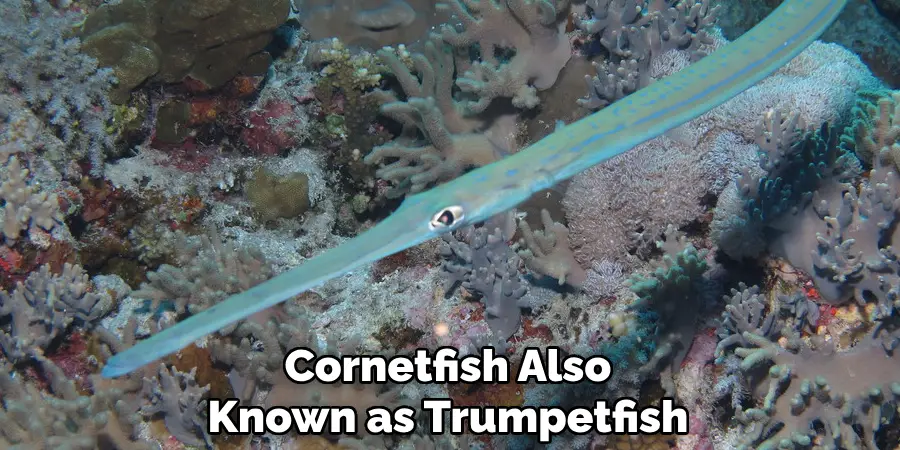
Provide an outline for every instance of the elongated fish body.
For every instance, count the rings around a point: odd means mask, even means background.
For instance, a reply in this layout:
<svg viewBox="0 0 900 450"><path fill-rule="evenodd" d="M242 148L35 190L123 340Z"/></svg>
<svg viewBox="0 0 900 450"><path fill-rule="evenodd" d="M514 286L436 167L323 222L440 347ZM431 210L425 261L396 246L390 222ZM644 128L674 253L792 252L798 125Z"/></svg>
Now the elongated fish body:
<svg viewBox="0 0 900 450"><path fill-rule="evenodd" d="M516 206L534 193L557 183L703 114L745 90L788 62L819 36L845 6L847 0L787 0L762 22L738 39L679 72L662 79L583 119L563 127L524 150L429 190L407 198L392 215L368 231L296 267L164 330L110 358L101 374L106 377L121 376L177 351L208 334L362 266L468 224L478 222Z"/></svg>

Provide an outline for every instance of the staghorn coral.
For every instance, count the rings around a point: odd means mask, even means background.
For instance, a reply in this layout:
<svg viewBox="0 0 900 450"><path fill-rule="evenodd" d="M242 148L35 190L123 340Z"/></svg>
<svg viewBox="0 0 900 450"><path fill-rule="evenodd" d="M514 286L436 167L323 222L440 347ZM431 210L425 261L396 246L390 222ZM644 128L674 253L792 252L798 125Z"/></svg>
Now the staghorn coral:
<svg viewBox="0 0 900 450"><path fill-rule="evenodd" d="M135 426L141 417L148 420L162 417L169 434L182 443L212 448L210 436L205 432L205 398L210 391L210 386L199 387L196 378L196 366L186 373L178 370L175 365L186 362L182 360L170 365L146 366L126 376L113 380L102 378L96 374L91 376L94 393L111 391L118 395L116 407L135 414L130 420ZM96 356L104 362L114 354L122 352L136 343L137 319L132 315L118 334L103 327L96 327L93 331L96 336ZM153 332L159 331L157 326L151 326ZM186 356L179 352L178 359Z"/></svg>
<svg viewBox="0 0 900 450"><path fill-rule="evenodd" d="M868 180L857 187L846 185L841 200L822 207L818 212L824 224L824 229L816 233L817 246L811 260L800 260L795 263L817 275L817 282L824 299L836 303L845 300L851 295L861 304L871 301L877 302L880 314L889 315L897 299L897 292L900 287L900 263L893 249L896 233L897 212L900 207L900 176L889 168L886 155L876 158L881 161L869 173Z"/></svg>

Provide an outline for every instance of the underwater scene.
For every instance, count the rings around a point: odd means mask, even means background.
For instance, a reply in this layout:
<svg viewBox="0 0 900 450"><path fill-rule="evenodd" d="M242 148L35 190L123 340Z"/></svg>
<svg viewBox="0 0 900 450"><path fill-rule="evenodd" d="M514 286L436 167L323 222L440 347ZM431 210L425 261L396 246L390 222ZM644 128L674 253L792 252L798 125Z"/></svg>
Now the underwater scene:
<svg viewBox="0 0 900 450"><path fill-rule="evenodd" d="M900 0L0 0L0 450L454 450L482 449L705 450L899 450L900 437Z"/></svg>

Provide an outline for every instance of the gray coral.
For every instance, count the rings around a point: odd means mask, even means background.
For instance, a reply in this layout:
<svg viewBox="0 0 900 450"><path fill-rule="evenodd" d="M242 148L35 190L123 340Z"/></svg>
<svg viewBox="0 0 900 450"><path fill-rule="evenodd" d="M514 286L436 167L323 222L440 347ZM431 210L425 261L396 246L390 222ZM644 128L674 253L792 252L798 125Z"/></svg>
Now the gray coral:
<svg viewBox="0 0 900 450"><path fill-rule="evenodd" d="M4 75L2 85L5 91L19 93L24 105L45 121L40 127L49 129L62 141L62 145L52 145L48 150L61 152L47 155L50 159L65 165L72 159L89 157L94 171L98 174L102 169L105 156L112 148L112 139L106 129L112 118L112 109L107 95L115 79L109 69L99 69L97 61L81 52L81 42L69 34L82 18L79 13L58 11L45 0L4 1L0 8L2 23L0 30L0 68Z"/></svg>
<svg viewBox="0 0 900 450"><path fill-rule="evenodd" d="M470 227L461 232L466 236L460 239L449 233L443 236L444 241L439 250L444 260L443 269L447 277L446 285L448 292L458 285L481 296L485 306L485 317L491 330L499 340L504 341L519 329L521 315L519 301L527 291L518 271L520 260L508 243L508 237L499 226L492 229L488 226L479 228Z"/></svg>
<svg viewBox="0 0 900 450"><path fill-rule="evenodd" d="M112 308L112 298L107 294L92 293L88 276L80 266L66 264L60 274L51 274L49 265L45 265L31 275L23 282L19 282L11 294L0 290L0 317L9 317L9 330L0 330L0 346L8 359L14 361L24 358L36 349L46 349L56 339L65 335L73 322L86 326L105 316Z"/></svg>
<svg viewBox="0 0 900 450"><path fill-rule="evenodd" d="M140 413L146 417L151 417L160 413L164 414L164 420L168 431L181 442L188 445L213 447L210 435L206 431L207 419L205 415L206 405L205 397L209 391L210 386L200 387L196 381L196 367L188 373L183 373L174 368L169 368L162 364L159 368L157 378L144 378L143 395L148 401L140 408Z"/></svg>
<svg viewBox="0 0 900 450"><path fill-rule="evenodd" d="M150 301L152 310L158 308L162 302L171 302L176 312L194 314L206 309L234 293L246 290L269 278L273 273L263 254L258 249L251 247L240 247L232 241L223 240L215 231L192 238L179 233L175 239L177 243L177 266L163 264L156 271L147 274L148 281L132 293L133 297Z"/></svg>
<svg viewBox="0 0 900 450"><path fill-rule="evenodd" d="M383 49L377 53L397 79L407 97L406 101L398 101L393 94L385 92L379 93L390 100L381 106L381 113L402 124L404 129L403 136L387 144L375 148L363 160L368 164L383 164L376 172L377 176L392 182L402 191L414 193L424 190L433 185L450 180L460 175L468 168L484 166L500 158L504 151L478 130L482 123L467 112L463 103L454 99L452 94L455 66L452 52L441 42L433 40L425 43L423 52L410 55L415 71L411 71L395 51Z"/></svg>
<svg viewBox="0 0 900 450"><path fill-rule="evenodd" d="M824 301L839 305L854 298L859 304L876 303L878 316L888 316L896 305L900 279L900 266L894 251L898 235L897 212L900 207L900 180L890 156L895 140L880 140L881 147L872 160L873 167L861 182L855 184L845 169L847 155L833 157L843 151L829 143L825 153L813 152L825 156L811 159L802 166L811 168L807 172L815 182L812 189L792 188L794 192L807 193L807 205L787 221L781 218L783 233L773 245L776 251L787 258L793 265L811 275ZM876 129L889 128L885 124L893 120L889 115L878 115L873 125ZM803 171L794 173L803 176Z"/></svg>
<svg viewBox="0 0 900 450"><path fill-rule="evenodd" d="M707 31L715 22L717 7L710 8L708 2L693 0L589 0L585 3L591 8L589 18L576 18L576 25L582 30L592 35L609 54L609 58L602 63L594 63L598 75L592 77L585 75L588 91L587 97L578 101L581 106L592 109L603 107L649 85L654 78L650 67L671 50L685 51L693 62L704 56L713 39Z"/></svg>
<svg viewBox="0 0 900 450"><path fill-rule="evenodd" d="M74 382L66 377L62 370L51 361L38 353L30 355L43 377L50 383L49 392L45 392L21 373L17 373L11 365L0 359L0 391L3 395L0 411L0 448L15 448L67 450L95 450L102 447L101 443L123 450L150 450L154 448L151 443L135 440L135 426L140 420L135 403L121 389L113 387L95 387L92 395L81 394Z"/></svg>
<svg viewBox="0 0 900 450"><path fill-rule="evenodd" d="M56 194L42 189L29 178L30 170L22 167L17 157L12 156L5 168L5 179L0 185L0 200L2 204L0 208L0 231L7 245L14 244L23 231L34 232L38 230L50 231L58 224L64 221Z"/></svg>
<svg viewBox="0 0 900 450"><path fill-rule="evenodd" d="M744 383L752 383L761 369L769 378L760 380L768 390L757 406L745 410L737 404L737 416L744 429L738 449L794 449L809 448L815 443L826 448L878 449L874 436L883 426L883 410L895 408L900 400L900 383L897 378L900 361L892 351L883 345L884 340L877 336L882 324L853 347L844 351L836 351L833 344L816 335L807 342L772 313L762 321L767 325L754 332L753 326L738 328L740 345L727 352L740 360L738 375ZM736 307L725 314L734 323L749 323L734 313L748 310L761 311L754 291L747 295L734 296L731 304ZM717 352L728 346L723 339ZM888 334L895 332L891 326L887 325ZM771 332L772 325L782 331ZM728 336L729 344L738 341Z"/></svg>
<svg viewBox="0 0 900 450"><path fill-rule="evenodd" d="M587 275L575 259L569 247L568 230L566 226L552 220L550 214L546 209L541 209L541 215L543 230L533 231L528 223L524 220L519 220L519 228L522 234L522 238L516 248L518 255L524 260L525 264L532 272L557 280L559 285L568 284L572 286L579 287L586 281Z"/></svg>
<svg viewBox="0 0 900 450"><path fill-rule="evenodd" d="M455 48L465 49L477 45L482 61L474 63L456 81L462 91L475 97L465 106L470 113L481 113L497 98L509 98L514 106L521 108L532 108L538 104L537 90L550 88L555 82L559 73L571 56L571 47L567 36L559 30L560 15L568 9L568 1L530 0L449 0L446 4L462 27L445 24L440 30L440 37ZM515 50L514 55L506 62L495 56L501 51Z"/></svg>

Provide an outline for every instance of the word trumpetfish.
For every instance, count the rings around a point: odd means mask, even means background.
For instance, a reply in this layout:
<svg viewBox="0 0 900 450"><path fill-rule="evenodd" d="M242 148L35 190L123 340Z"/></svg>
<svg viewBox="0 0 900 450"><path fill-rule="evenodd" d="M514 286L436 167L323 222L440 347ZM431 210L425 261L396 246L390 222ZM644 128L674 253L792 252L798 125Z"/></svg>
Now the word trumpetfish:
<svg viewBox="0 0 900 450"><path fill-rule="evenodd" d="M634 93L574 123L562 127L538 142L519 152L416 195L409 196L393 214L362 234L242 293L237 294L154 335L111 357L101 372L106 377L121 376L177 351L206 335L357 268L464 226L481 221L514 207L532 195L588 168L625 152L643 142L658 136L715 108L769 75L793 58L819 36L845 6L847 0L786 0L763 21L742 36L697 62Z"/></svg>

